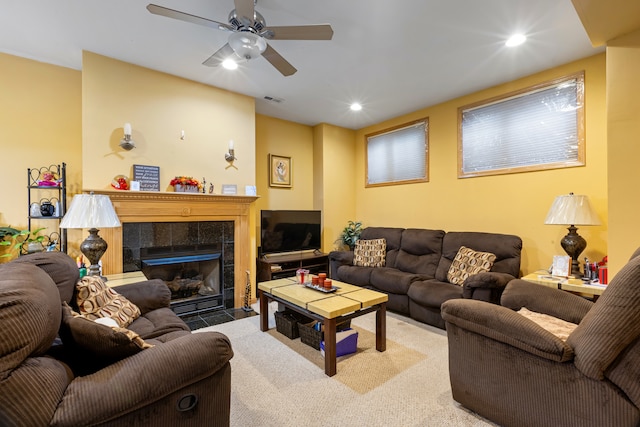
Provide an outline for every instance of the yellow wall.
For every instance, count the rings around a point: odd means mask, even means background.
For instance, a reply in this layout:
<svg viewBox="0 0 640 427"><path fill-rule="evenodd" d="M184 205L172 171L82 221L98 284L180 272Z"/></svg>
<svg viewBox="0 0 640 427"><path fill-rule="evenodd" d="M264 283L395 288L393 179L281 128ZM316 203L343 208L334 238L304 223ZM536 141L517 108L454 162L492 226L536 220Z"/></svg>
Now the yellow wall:
<svg viewBox="0 0 640 427"><path fill-rule="evenodd" d="M637 219L640 205L637 195L636 185L640 182L640 170L638 163L640 156L640 81L638 73L640 69L640 30L629 35L609 42L607 46L607 72L608 168L609 174L608 178L609 212L610 223L609 230L609 244L610 250L609 267L614 274L625 264L629 257L640 245L640 226Z"/></svg>
<svg viewBox="0 0 640 427"><path fill-rule="evenodd" d="M549 265L552 255L564 253L558 243L567 231L562 227L542 224L554 196L570 192L588 194L604 225L579 229L589 244L584 255L597 260L607 253L607 234L610 230L612 244L626 258L639 239L629 239L627 230L634 225L628 201L617 202L628 195L626 173L638 171L628 151L638 148L632 142L638 130L630 126L636 116L621 121L623 132L608 150L605 104L605 54L599 55L415 112L356 132L324 124L313 127L255 114L253 99L86 52L83 73L7 55L0 55L4 78L0 84L4 96L0 100L3 158L10 159L0 173L5 180L13 179L16 185L4 187L0 224L26 227L26 167L49 163L67 162L72 193L85 188L106 188L115 174L129 175L132 164L160 165L163 186L175 175L188 174L214 182L217 193L222 183L236 183L241 194L245 185L256 185L260 199L255 203L255 217L261 209L323 209L323 249L327 252L348 220L361 220L367 225L378 225L512 233L523 237L524 245L522 271L526 273ZM587 167L457 180L457 108L463 105L584 69L586 73ZM364 189L364 134L428 115L430 122L430 183ZM626 93L638 81L617 62L638 61L636 50L611 47L610 73L616 73L616 79L608 79L612 94ZM289 189L268 187L268 153L293 157L293 187ZM128 152L118 149L124 122L131 121L137 148ZM236 141L237 168L228 168L223 156L229 139ZM632 94L624 96L620 108L632 105L627 111L637 111ZM608 230L608 210L617 215L616 227ZM611 174L611 199L607 207L607 174ZM611 82L618 79L628 82L617 88ZM186 141L178 140L182 128L186 133ZM617 130L612 126L609 137L616 138Z"/></svg>
<svg viewBox="0 0 640 427"><path fill-rule="evenodd" d="M355 143L355 131L327 124L322 124L314 127L314 208L322 210L323 216L323 251L328 252L341 247L336 241L349 220L355 220L355 193L358 180L354 169Z"/></svg>
<svg viewBox="0 0 640 427"><path fill-rule="evenodd" d="M51 65L0 53L0 68L2 76L0 81L0 142L2 149L2 166L0 170L0 181L2 185L0 204L0 226L10 225L20 229L27 228L28 201L27 190L27 168L37 168L65 162L67 166L67 177L71 192L80 188L82 171L81 128L81 73L76 70ZM47 232L55 231L52 220L35 222L34 227L48 227ZM37 192L33 192L33 197L38 197Z"/></svg>
<svg viewBox="0 0 640 427"><path fill-rule="evenodd" d="M173 191L168 182L176 175L188 175L215 185L215 192L220 193L222 184L237 184L239 194L244 194L246 185L255 185L255 102L252 98L119 61L85 51L83 57L82 88L83 158L83 185L85 189L109 189L112 178L119 173L131 177L133 164L160 166L160 191ZM131 123L136 148L128 152L119 147L125 121ZM234 140L237 160L231 168L224 158L230 140ZM185 140L180 140L181 130L185 130Z"/></svg>
<svg viewBox="0 0 640 427"><path fill-rule="evenodd" d="M259 227L259 220L260 210L292 209L299 210L314 210L313 197L313 132L311 127L305 125L257 114L255 131L256 137L256 178L257 194L261 197L255 202L257 219L255 226ZM292 188L269 187L269 166L268 162L269 154L291 157L292 165ZM255 235L259 235L258 229Z"/></svg>
<svg viewBox="0 0 640 427"><path fill-rule="evenodd" d="M512 82L468 95L360 130L356 136L356 186L355 210L357 219L363 221L365 225L432 228L448 231L481 231L514 234L522 237L524 249L521 269L525 274L550 265L554 254L565 254L558 241L568 232L561 226L544 225L544 219L556 195L572 193L588 195L603 224L599 226L579 228L579 232L587 241L588 245L581 258L586 256L593 260L600 260L607 252L607 163L605 93L605 54L600 54ZM457 108L475 102L576 72L585 69L586 139L586 166L554 170L461 179L457 179ZM365 158L364 135L423 117L429 117L429 182L364 189Z"/></svg>

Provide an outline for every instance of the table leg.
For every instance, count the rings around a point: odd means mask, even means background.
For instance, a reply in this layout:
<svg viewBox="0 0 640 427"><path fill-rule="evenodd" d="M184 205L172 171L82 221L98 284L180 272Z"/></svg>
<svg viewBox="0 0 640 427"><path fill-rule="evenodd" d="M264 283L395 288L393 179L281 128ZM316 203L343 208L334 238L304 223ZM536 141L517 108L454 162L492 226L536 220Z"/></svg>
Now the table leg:
<svg viewBox="0 0 640 427"><path fill-rule="evenodd" d="M268 299L262 290L259 290L260 308L260 330L264 332L269 329L268 320Z"/></svg>
<svg viewBox="0 0 640 427"><path fill-rule="evenodd" d="M386 349L386 303L381 303L379 308L376 312L376 349L381 352L384 352Z"/></svg>
<svg viewBox="0 0 640 427"><path fill-rule="evenodd" d="M325 374L328 376L333 376L337 373L336 364L336 319L324 319L324 336L325 358Z"/></svg>

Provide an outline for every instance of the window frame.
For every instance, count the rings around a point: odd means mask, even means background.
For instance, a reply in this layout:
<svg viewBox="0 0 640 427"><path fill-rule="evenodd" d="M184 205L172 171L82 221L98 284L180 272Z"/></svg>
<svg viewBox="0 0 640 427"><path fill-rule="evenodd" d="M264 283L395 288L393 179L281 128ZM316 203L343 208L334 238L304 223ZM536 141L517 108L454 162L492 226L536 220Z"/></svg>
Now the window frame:
<svg viewBox="0 0 640 427"><path fill-rule="evenodd" d="M429 182L429 117L424 117L419 119L414 120L364 135L365 145L364 155L365 171L365 188L381 187L395 185L400 185L416 183ZM425 170L425 176L422 178L417 178L395 181L389 181L377 183L369 183L369 138L391 133L414 126L421 123L425 123L424 138Z"/></svg>
<svg viewBox="0 0 640 427"><path fill-rule="evenodd" d="M584 70L583 71L564 76L501 95L469 104L458 108L458 178L463 178L498 175L555 169L585 166L586 138L585 133ZM464 154L463 133L463 114L468 111L480 109L484 106L490 106L516 98L522 97L555 87L575 80L576 90L576 126L577 160L566 160L522 166L504 167L479 171L464 172L463 167Z"/></svg>

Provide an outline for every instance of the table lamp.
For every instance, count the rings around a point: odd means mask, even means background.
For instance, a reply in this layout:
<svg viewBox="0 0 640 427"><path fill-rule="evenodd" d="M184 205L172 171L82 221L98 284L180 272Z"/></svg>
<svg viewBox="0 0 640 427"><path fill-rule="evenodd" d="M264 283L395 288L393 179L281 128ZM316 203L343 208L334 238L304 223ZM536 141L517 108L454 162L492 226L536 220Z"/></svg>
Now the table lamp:
<svg viewBox="0 0 640 427"><path fill-rule="evenodd" d="M82 243L80 247L81 251L91 263L87 275L100 276L99 260L106 251L108 247L107 242L98 235L99 228L113 228L121 225L110 199L107 195L97 195L92 192L89 194L79 194L74 196L68 211L64 216L60 224L60 228L82 229L89 228L89 236Z"/></svg>
<svg viewBox="0 0 640 427"><path fill-rule="evenodd" d="M545 224L568 225L568 234L561 239L561 246L572 259L571 274L576 277L582 277L579 266L578 258L587 246L585 239L577 234L577 229L576 225L599 225L600 223L598 216L592 208L587 195L576 195L570 193L567 195L561 195L556 197L549 211L545 220Z"/></svg>

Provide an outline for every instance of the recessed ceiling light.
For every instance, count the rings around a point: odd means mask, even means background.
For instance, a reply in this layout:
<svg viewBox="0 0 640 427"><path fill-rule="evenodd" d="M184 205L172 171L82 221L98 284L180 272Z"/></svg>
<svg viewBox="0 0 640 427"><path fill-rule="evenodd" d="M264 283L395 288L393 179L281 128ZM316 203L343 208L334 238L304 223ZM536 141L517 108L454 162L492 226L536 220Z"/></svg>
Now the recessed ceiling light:
<svg viewBox="0 0 640 427"><path fill-rule="evenodd" d="M362 105L358 103L353 103L352 105L351 103L350 109L353 111L358 111L362 110Z"/></svg>
<svg viewBox="0 0 640 427"><path fill-rule="evenodd" d="M517 46L523 44L526 40L526 36L522 34L518 34L511 36L505 43L506 46L511 47Z"/></svg>
<svg viewBox="0 0 640 427"><path fill-rule="evenodd" d="M230 70L234 70L238 68L238 64L232 59L231 58L227 58L222 62L222 66L226 69Z"/></svg>

